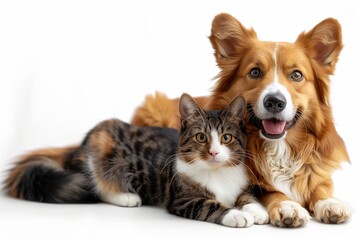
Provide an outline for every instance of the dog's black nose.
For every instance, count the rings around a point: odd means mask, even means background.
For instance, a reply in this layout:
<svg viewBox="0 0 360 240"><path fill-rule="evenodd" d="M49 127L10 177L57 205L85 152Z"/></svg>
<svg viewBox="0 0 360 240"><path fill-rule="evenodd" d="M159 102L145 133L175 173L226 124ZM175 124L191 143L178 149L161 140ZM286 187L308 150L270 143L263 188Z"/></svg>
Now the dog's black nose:
<svg viewBox="0 0 360 240"><path fill-rule="evenodd" d="M282 94L278 93L274 94L270 94L266 95L263 101L264 106L267 111L274 113L278 113L284 110L286 106L286 102L287 103L285 98Z"/></svg>

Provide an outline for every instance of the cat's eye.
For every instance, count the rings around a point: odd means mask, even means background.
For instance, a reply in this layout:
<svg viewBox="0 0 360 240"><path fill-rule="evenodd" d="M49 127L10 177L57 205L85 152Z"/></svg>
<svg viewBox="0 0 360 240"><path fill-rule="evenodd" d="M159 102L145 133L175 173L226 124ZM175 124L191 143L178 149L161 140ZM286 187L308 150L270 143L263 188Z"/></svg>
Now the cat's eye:
<svg viewBox="0 0 360 240"><path fill-rule="evenodd" d="M263 74L261 69L259 67L255 67L251 69L249 73L250 78L254 79L258 79L262 77Z"/></svg>
<svg viewBox="0 0 360 240"><path fill-rule="evenodd" d="M301 71L297 70L293 71L290 75L290 78L292 81L299 82L302 80L303 80L303 75Z"/></svg>
<svg viewBox="0 0 360 240"><path fill-rule="evenodd" d="M207 140L207 136L203 133L197 133L195 137L197 142L201 143L205 143Z"/></svg>
<svg viewBox="0 0 360 240"><path fill-rule="evenodd" d="M221 141L223 144L227 144L231 142L233 138L234 137L230 134L224 134L223 136L222 134Z"/></svg>

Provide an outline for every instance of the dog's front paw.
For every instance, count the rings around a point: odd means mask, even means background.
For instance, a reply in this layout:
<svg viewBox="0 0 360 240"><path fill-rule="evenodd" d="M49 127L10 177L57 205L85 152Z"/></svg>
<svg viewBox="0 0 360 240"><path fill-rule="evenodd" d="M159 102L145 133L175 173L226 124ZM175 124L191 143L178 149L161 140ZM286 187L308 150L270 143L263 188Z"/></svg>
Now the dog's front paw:
<svg viewBox="0 0 360 240"><path fill-rule="evenodd" d="M333 198L329 198L325 200L320 200L316 202L314 212L314 217L319 221L326 223L336 224L345 222L351 218L351 211L349 206L339 200Z"/></svg>
<svg viewBox="0 0 360 240"><path fill-rule="evenodd" d="M249 213L253 216L255 225L256 224L265 224L269 222L269 216L265 208L259 203L251 203L243 206L242 210Z"/></svg>
<svg viewBox="0 0 360 240"><path fill-rule="evenodd" d="M280 204L275 207L271 209L269 209L270 221L272 224L281 227L299 227L306 224L310 219L310 216L307 210L303 208L300 204L292 201L281 201Z"/></svg>
<svg viewBox="0 0 360 240"><path fill-rule="evenodd" d="M237 227L239 228L248 227L254 224L254 220L253 216L249 213L247 212L234 209L233 209L228 212L225 215L222 220L222 225L230 227Z"/></svg>

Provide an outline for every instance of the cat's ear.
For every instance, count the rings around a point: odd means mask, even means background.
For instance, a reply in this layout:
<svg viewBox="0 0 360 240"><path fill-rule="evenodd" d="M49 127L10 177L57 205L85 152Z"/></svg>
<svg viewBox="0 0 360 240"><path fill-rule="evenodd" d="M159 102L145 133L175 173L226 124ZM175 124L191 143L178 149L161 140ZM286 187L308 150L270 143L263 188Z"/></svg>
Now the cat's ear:
<svg viewBox="0 0 360 240"><path fill-rule="evenodd" d="M232 100L222 112L221 115L226 118L234 118L239 120L243 120L245 118L246 106L244 98L241 96L237 96Z"/></svg>
<svg viewBox="0 0 360 240"><path fill-rule="evenodd" d="M185 93L184 92L180 98L179 109L179 110L182 121L183 120L187 119L195 114L197 115L202 113L202 109L200 108L196 102L189 94Z"/></svg>

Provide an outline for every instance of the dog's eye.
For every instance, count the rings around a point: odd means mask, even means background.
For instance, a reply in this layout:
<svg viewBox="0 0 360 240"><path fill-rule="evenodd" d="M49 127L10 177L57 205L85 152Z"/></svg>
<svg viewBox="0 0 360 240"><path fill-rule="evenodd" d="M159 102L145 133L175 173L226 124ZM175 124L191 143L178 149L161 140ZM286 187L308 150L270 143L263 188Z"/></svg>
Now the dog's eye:
<svg viewBox="0 0 360 240"><path fill-rule="evenodd" d="M303 78L303 74L300 72L302 71L297 70L293 71L290 75L291 80L292 80L296 82L300 82Z"/></svg>
<svg viewBox="0 0 360 240"><path fill-rule="evenodd" d="M258 79L262 77L262 72L260 68L256 67L255 67L251 69L249 73L250 78L254 79Z"/></svg>

